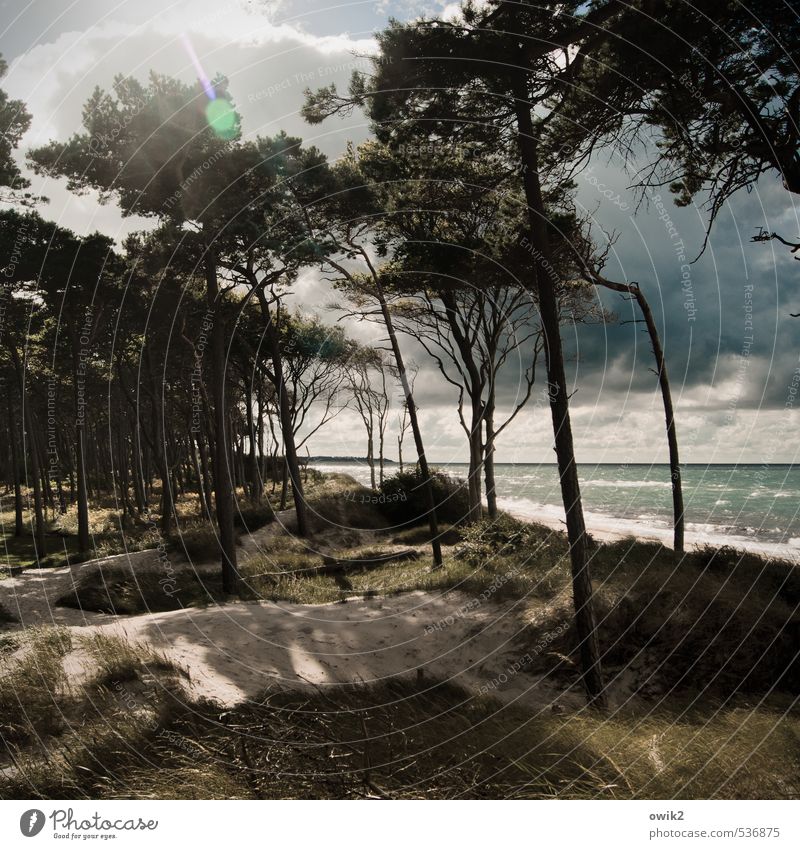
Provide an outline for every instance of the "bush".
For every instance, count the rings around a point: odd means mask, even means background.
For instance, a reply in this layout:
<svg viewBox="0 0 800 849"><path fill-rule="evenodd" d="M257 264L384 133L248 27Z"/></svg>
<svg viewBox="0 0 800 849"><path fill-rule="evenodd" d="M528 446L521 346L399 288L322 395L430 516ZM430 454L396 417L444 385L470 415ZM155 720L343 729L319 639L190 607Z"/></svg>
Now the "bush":
<svg viewBox="0 0 800 849"><path fill-rule="evenodd" d="M15 617L0 603L0 625L12 623L16 622Z"/></svg>
<svg viewBox="0 0 800 849"><path fill-rule="evenodd" d="M178 552L184 552L190 560L207 561L217 559L220 551L220 544L216 528L208 523L196 526L181 529L179 534L171 539L171 548Z"/></svg>
<svg viewBox="0 0 800 849"><path fill-rule="evenodd" d="M379 492L373 496L378 507L394 525L414 525L428 520L428 511L423 478L417 467L407 471L399 472L384 480ZM467 484L440 471L433 471L432 479L437 518L442 522L457 524L464 520L469 510Z"/></svg>
<svg viewBox="0 0 800 849"><path fill-rule="evenodd" d="M557 557L567 553L567 546L563 535L544 526L518 520L506 513L501 513L495 520L485 519L465 527L462 532L464 542L459 546L458 556L475 565L483 565L495 559L517 553L523 555L526 561L535 555L541 557L547 554L553 554Z"/></svg>
<svg viewBox="0 0 800 849"><path fill-rule="evenodd" d="M118 615L136 615L141 613L171 611L190 606L200 606L224 599L220 572L198 573L188 569L169 574L151 570L136 573L126 566L112 567L83 576L73 588L55 603L59 606Z"/></svg>
<svg viewBox="0 0 800 849"><path fill-rule="evenodd" d="M241 507L237 512L234 518L234 525L246 533L251 533L256 530L267 525L274 520L274 512L272 506L267 502L263 504L257 504Z"/></svg>

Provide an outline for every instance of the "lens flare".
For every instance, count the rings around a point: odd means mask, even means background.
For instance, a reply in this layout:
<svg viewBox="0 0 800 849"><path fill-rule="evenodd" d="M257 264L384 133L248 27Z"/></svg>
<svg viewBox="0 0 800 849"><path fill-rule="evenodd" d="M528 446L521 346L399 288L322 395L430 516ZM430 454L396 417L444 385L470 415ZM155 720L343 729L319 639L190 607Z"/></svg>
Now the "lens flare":
<svg viewBox="0 0 800 849"><path fill-rule="evenodd" d="M212 84L205 72L202 66L195 50L187 34L183 33L181 37L182 42L192 62L199 80L206 94L210 101L216 100L216 93Z"/></svg>
<svg viewBox="0 0 800 849"><path fill-rule="evenodd" d="M235 138L237 130L237 117L234 109L230 102L223 97L209 102L206 107L206 117L209 124L218 137L227 140Z"/></svg>

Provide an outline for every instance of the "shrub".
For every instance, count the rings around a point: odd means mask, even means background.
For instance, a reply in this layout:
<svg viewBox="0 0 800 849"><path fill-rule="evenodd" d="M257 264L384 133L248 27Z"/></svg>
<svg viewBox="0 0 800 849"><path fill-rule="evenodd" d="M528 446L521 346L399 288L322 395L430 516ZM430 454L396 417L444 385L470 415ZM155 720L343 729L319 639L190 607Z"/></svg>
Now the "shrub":
<svg viewBox="0 0 800 849"><path fill-rule="evenodd" d="M15 617L0 603L0 625L16 622Z"/></svg>
<svg viewBox="0 0 800 849"><path fill-rule="evenodd" d="M241 507L237 512L234 518L234 525L246 533L250 533L260 528L265 526L274 520L274 512L272 506L267 502L261 504L257 504Z"/></svg>
<svg viewBox="0 0 800 849"><path fill-rule="evenodd" d="M216 528L209 524L203 524L192 527L182 528L179 535L175 536L171 541L171 548L178 552L184 552L190 560L205 561L215 560L219 555L220 544Z"/></svg>
<svg viewBox="0 0 800 849"><path fill-rule="evenodd" d="M518 520L506 513L501 513L495 520L485 519L463 528L463 542L459 547L457 555L476 565L482 565L496 558L503 557L513 554L522 554L526 560L535 555L553 554L560 556L568 551L563 535L544 526Z"/></svg>
<svg viewBox="0 0 800 849"><path fill-rule="evenodd" d="M428 510L424 487L424 479L416 467L407 471L399 472L384 480L379 492L374 495L376 506L396 525L414 525L428 520ZM432 480L437 517L440 521L458 524L464 519L469 511L467 486L465 482L439 471L433 471Z"/></svg>
<svg viewBox="0 0 800 849"><path fill-rule="evenodd" d="M136 573L126 566L114 566L83 576L73 588L55 603L59 606L110 614L127 615L175 610L190 606L201 606L223 598L220 572L198 573L188 569L167 575L155 570L146 570Z"/></svg>

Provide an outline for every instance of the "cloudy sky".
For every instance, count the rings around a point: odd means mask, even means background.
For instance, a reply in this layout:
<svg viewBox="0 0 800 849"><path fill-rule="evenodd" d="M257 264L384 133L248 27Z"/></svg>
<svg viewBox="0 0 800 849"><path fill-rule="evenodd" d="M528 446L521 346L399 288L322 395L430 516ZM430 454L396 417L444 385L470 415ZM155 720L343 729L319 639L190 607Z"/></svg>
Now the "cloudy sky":
<svg viewBox="0 0 800 849"><path fill-rule="evenodd" d="M601 229L618 233L607 270L608 277L641 282L661 323L674 390L684 459L689 462L790 462L796 459L797 415L792 408L800 359L800 322L788 314L800 311L800 265L778 246L749 241L758 226L792 237L800 232L794 199L773 179L765 179L753 193L740 195L720 216L704 256L690 265L702 245L706 216L702 208L676 209L668 196L639 206L627 189L631 177L614 159L598 162L579 181L579 200ZM245 135L269 135L283 129L304 137L334 158L342 153L348 140L363 141L370 133L361 115L309 128L298 115L304 87L345 82L373 46L374 33L390 19L446 12L452 5L437 0L336 3L322 0L120 0L0 0L0 50L11 68L2 84L11 96L25 100L35 119L22 149L71 134L79 128L81 107L95 86L107 87L118 72L144 78L150 69L191 80L195 74L180 38L188 33L208 74L225 73L243 120ZM632 317L630 304L604 293L603 302L617 313L620 322L565 330L574 392L573 413L580 462L663 462L666 458L661 403L647 339L638 326L621 322ZM412 340L405 340L409 355L420 365L419 397L430 456L439 461L464 459L465 445L454 410L454 399ZM144 222L121 218L113 205L100 206L94 196L71 197L61 184L34 178L34 186L51 200L40 213L83 234L98 229L118 238ZM506 432L498 452L501 461L553 461L549 413L539 399ZM311 444L312 453L364 454L354 421L344 412ZM304 274L295 295L307 311L322 311L331 295L315 273ZM511 368L504 378L506 404L512 402L519 375Z"/></svg>

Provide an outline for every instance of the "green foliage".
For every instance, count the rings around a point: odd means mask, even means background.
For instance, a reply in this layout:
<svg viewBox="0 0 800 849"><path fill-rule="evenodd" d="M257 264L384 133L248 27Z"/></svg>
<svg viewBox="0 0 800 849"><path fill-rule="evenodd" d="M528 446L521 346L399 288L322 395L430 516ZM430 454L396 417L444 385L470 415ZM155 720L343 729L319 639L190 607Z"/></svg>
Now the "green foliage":
<svg viewBox="0 0 800 849"><path fill-rule="evenodd" d="M374 497L379 508L394 525L407 525L416 524L427 520L428 509L424 488L424 480L417 467L395 474L385 479L378 495ZM440 471L431 471L436 514L441 521L456 524L462 521L468 513L468 494L465 483Z"/></svg>
<svg viewBox="0 0 800 849"><path fill-rule="evenodd" d="M30 185L27 179L22 178L19 168L12 155L30 126L32 118L23 101L10 99L4 90L0 89L0 187L10 187L14 189L24 188ZM0 79L5 76L7 69L7 64L0 56Z"/></svg>
<svg viewBox="0 0 800 849"><path fill-rule="evenodd" d="M519 520L506 513L502 513L495 519L484 519L463 528L463 542L458 549L459 556L476 565L483 565L497 559L514 554L520 559L526 558L534 562L540 562L547 552L561 556L566 553L565 541L562 535L544 526Z"/></svg>

